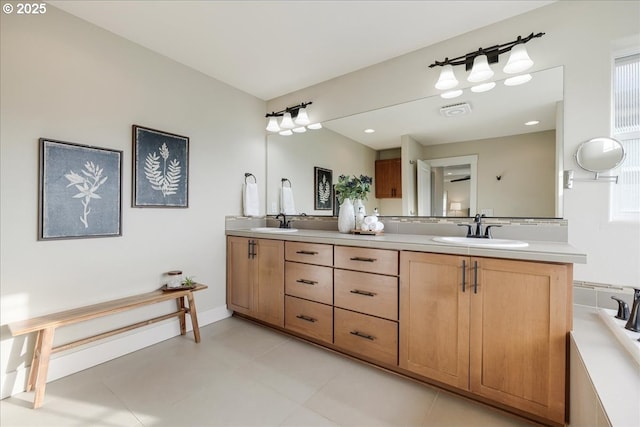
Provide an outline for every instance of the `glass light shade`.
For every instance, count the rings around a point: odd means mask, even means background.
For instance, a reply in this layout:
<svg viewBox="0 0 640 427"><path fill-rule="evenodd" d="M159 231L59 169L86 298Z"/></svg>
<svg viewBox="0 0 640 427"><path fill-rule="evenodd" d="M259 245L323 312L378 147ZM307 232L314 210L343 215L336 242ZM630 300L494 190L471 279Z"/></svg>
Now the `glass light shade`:
<svg viewBox="0 0 640 427"><path fill-rule="evenodd" d="M446 90L451 89L457 86L459 82L456 78L454 73L453 68L450 64L443 66L438 80L435 85L435 88L441 90Z"/></svg>
<svg viewBox="0 0 640 427"><path fill-rule="evenodd" d="M510 56L508 61L503 69L504 73L513 74L519 73L525 71L530 68L533 64L533 62L530 58L524 45L521 43L514 46L511 50Z"/></svg>
<svg viewBox="0 0 640 427"><path fill-rule="evenodd" d="M484 83L471 87L471 89L470 90L475 93L479 93L488 91L492 89L496 86L496 82L486 82L488 83Z"/></svg>
<svg viewBox="0 0 640 427"><path fill-rule="evenodd" d="M307 131L306 127L302 126L301 127L293 128L292 131L296 133L303 133Z"/></svg>
<svg viewBox="0 0 640 427"><path fill-rule="evenodd" d="M317 130L322 128L322 124L320 123L319 123L308 124L307 128L313 130Z"/></svg>
<svg viewBox="0 0 640 427"><path fill-rule="evenodd" d="M479 55L474 58L473 66L471 71L467 79L468 81L473 83L480 82L490 79L494 75L494 71L490 67L488 63L487 55Z"/></svg>
<svg viewBox="0 0 640 427"><path fill-rule="evenodd" d="M280 135L285 136L289 136L293 134L292 130L288 129L289 130L284 130L279 132Z"/></svg>
<svg viewBox="0 0 640 427"><path fill-rule="evenodd" d="M277 117L273 116L272 115L269 119L268 126L267 124L266 130L272 132L278 132L281 130L277 122Z"/></svg>
<svg viewBox="0 0 640 427"><path fill-rule="evenodd" d="M524 75L520 75L509 78L504 81L505 86L515 86L529 82L532 78L531 74L522 74Z"/></svg>
<svg viewBox="0 0 640 427"><path fill-rule="evenodd" d="M300 108L296 117L294 121L296 125L304 126L310 123L310 121L307 113L305 108Z"/></svg>
<svg viewBox="0 0 640 427"><path fill-rule="evenodd" d="M280 124L280 127L284 129L291 129L295 127L296 127L289 112L285 112L284 115Z"/></svg>
<svg viewBox="0 0 640 427"><path fill-rule="evenodd" d="M446 92L441 94L440 96L445 99L450 99L455 98L463 94L463 90L459 89L460 90L455 90Z"/></svg>

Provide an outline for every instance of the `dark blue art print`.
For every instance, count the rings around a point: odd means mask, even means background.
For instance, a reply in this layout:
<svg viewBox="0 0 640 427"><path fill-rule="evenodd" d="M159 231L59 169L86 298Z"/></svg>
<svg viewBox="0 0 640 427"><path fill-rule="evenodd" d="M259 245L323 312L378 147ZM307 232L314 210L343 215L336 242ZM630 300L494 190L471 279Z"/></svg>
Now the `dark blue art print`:
<svg viewBox="0 0 640 427"><path fill-rule="evenodd" d="M73 238L121 236L121 195L122 151L114 150L41 138L40 143L40 186L39 209L39 240Z"/></svg>
<svg viewBox="0 0 640 427"><path fill-rule="evenodd" d="M165 132L133 125L134 165L134 184L133 207L188 207L188 160L189 138Z"/></svg>

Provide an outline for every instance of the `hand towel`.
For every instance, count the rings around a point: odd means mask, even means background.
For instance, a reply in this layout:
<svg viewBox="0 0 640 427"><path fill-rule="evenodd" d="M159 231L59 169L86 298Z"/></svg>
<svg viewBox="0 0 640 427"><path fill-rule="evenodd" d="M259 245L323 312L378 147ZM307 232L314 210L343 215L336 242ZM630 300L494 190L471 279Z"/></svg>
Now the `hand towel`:
<svg viewBox="0 0 640 427"><path fill-rule="evenodd" d="M376 222L372 228L371 227L372 231L380 232L384 230L384 224L381 222Z"/></svg>
<svg viewBox="0 0 640 427"><path fill-rule="evenodd" d="M288 215L295 215L296 213L295 205L293 197L293 193L291 187L282 187L281 198L281 212Z"/></svg>
<svg viewBox="0 0 640 427"><path fill-rule="evenodd" d="M373 216L366 216L364 219L364 223L370 226L378 222L378 218L377 217L372 215Z"/></svg>
<svg viewBox="0 0 640 427"><path fill-rule="evenodd" d="M243 188L244 216L259 216L259 192L257 183L246 183Z"/></svg>

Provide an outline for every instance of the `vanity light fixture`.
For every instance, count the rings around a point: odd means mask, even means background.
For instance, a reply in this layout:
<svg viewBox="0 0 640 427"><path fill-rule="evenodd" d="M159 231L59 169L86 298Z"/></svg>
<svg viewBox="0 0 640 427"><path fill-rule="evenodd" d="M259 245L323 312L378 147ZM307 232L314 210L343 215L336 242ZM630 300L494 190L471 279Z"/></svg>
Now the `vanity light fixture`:
<svg viewBox="0 0 640 427"><path fill-rule="evenodd" d="M321 123L315 123L311 124L306 107L313 102L304 102L277 112L268 113L265 117L268 119L268 124L266 130L270 132L277 132L281 135L286 136L292 135L294 133L301 133L309 129L313 130L322 128ZM278 118L282 118L279 124L278 122Z"/></svg>
<svg viewBox="0 0 640 427"><path fill-rule="evenodd" d="M471 87L471 91L475 93L487 92L488 91L492 89L496 86L496 82L487 82Z"/></svg>
<svg viewBox="0 0 640 427"><path fill-rule="evenodd" d="M490 64L497 63L500 55L507 52L511 52L509 59L503 70L505 73L510 74L520 73L530 68L534 64L529 56L524 45L534 38L542 37L545 33L540 32L536 34L532 33L526 37L518 36L516 40L507 43L496 45L486 48L480 48L476 51L451 59L447 57L442 61L436 61L428 67L431 68L438 66L442 67L439 79L434 86L440 90L447 90L452 89L457 86L458 81L453 70L453 66L460 65L465 65L466 71L471 71L466 80L475 83L482 82L489 79L494 75L494 71L491 69Z"/></svg>

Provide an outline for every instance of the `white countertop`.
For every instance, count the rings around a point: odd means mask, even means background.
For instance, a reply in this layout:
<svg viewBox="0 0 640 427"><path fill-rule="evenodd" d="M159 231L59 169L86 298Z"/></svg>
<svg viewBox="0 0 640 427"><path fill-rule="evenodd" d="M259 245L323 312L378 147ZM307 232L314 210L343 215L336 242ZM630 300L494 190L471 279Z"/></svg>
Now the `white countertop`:
<svg viewBox="0 0 640 427"><path fill-rule="evenodd" d="M299 241L340 245L368 247L376 248L475 256L536 261L564 263L586 263L586 254L568 243L540 241L527 241L529 246L521 248L484 248L437 242L433 240L434 235L396 234L368 235L347 234L334 231L303 229L290 233L255 232L250 229L226 229L226 235L293 241Z"/></svg>
<svg viewBox="0 0 640 427"><path fill-rule="evenodd" d="M571 334L589 374L589 376L612 426L640 427L640 367L629 353L619 342L599 316L597 308L577 305L574 308L574 327Z"/></svg>

